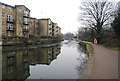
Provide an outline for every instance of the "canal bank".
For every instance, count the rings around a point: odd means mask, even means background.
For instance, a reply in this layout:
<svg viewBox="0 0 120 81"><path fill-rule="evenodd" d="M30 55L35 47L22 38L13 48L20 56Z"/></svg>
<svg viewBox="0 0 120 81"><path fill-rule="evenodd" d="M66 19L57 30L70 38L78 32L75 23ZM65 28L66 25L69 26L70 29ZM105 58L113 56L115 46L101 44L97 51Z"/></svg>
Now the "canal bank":
<svg viewBox="0 0 120 81"><path fill-rule="evenodd" d="M46 38L48 39L37 39L39 40L35 39L21 39L15 40L11 39L5 40L1 40L0 45L5 46L13 46L26 45L39 45L50 44L57 43L62 41L64 40L58 39L60 40L56 39L50 39Z"/></svg>
<svg viewBox="0 0 120 81"><path fill-rule="evenodd" d="M83 71L83 75L78 78L81 79L90 79L90 77L92 73L93 61L93 53L94 49L92 43L91 42L83 41L79 41L81 40L78 41L79 45L80 45L86 50L84 52L88 54L88 59L86 63L85 64L84 70Z"/></svg>
<svg viewBox="0 0 120 81"><path fill-rule="evenodd" d="M118 57L119 51L117 51L111 50L101 45L94 44L90 43L92 45L94 50L93 51L92 53L89 53L89 59L87 63L86 64L86 70L84 71L85 75L84 74L83 79L115 79L117 80L119 75L117 74L119 74L118 71ZM86 44L84 43L88 43L90 42L83 41L85 42L81 42L83 43ZM91 49L91 46L90 47Z"/></svg>

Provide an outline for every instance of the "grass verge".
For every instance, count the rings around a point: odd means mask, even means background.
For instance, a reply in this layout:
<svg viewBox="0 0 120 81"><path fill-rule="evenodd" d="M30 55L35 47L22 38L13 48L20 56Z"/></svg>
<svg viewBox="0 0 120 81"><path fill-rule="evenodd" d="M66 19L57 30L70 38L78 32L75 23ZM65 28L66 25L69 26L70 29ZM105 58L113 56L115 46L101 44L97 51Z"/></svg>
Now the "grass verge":
<svg viewBox="0 0 120 81"><path fill-rule="evenodd" d="M120 51L120 47L108 47L108 49L119 51Z"/></svg>
<svg viewBox="0 0 120 81"><path fill-rule="evenodd" d="M82 42L82 43L86 44L86 48L88 53L93 53L93 51L94 49L92 45L86 42L84 42L80 40L78 40L78 42Z"/></svg>
<svg viewBox="0 0 120 81"><path fill-rule="evenodd" d="M88 52L91 53L93 52L93 46L91 44L87 43L86 42L86 47Z"/></svg>

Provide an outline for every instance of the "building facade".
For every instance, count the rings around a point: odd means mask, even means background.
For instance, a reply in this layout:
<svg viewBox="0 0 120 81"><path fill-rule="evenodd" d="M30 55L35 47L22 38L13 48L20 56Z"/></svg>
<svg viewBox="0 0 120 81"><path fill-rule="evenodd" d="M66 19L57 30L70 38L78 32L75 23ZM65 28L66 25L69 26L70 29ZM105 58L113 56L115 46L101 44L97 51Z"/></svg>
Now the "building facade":
<svg viewBox="0 0 120 81"><path fill-rule="evenodd" d="M61 35L61 28L56 24L58 23L53 23L54 27L53 28L54 31L52 31L53 35L51 36L55 36L55 37L59 35L60 33Z"/></svg>
<svg viewBox="0 0 120 81"><path fill-rule="evenodd" d="M37 19L33 18L30 18L29 29L29 37L35 36L35 20Z"/></svg>
<svg viewBox="0 0 120 81"><path fill-rule="evenodd" d="M2 22L2 35L9 36L13 36L16 34L14 32L15 28L15 24L14 23L15 17L14 12L15 14L14 7L3 3L0 4L1 6L1 12L2 16L1 20L2 18L1 24Z"/></svg>
<svg viewBox="0 0 120 81"><path fill-rule="evenodd" d="M0 39L1 41L2 33L2 24L0 24ZM2 14L2 6L0 2L0 14ZM0 23L2 23L2 15L0 15Z"/></svg>
<svg viewBox="0 0 120 81"><path fill-rule="evenodd" d="M16 29L16 33L15 31L16 36L27 37L28 37L29 27L29 23L30 17L29 19L30 15L30 10L28 8L23 5L15 5L15 11L16 23L15 27Z"/></svg>
<svg viewBox="0 0 120 81"><path fill-rule="evenodd" d="M30 11L26 6L22 5L16 5L14 6L8 5L4 3L1 3L0 1L0 24L1 22L0 27L0 39L3 36L13 36L29 38L31 36L39 37L40 36L53 36L53 37L58 35L61 31L61 29L62 28L58 27L57 23L52 22L50 18L44 19L38 19L30 17Z"/></svg>
<svg viewBox="0 0 120 81"><path fill-rule="evenodd" d="M2 27L2 35L7 36L17 36L24 37L28 37L28 33L29 23L29 18L30 10L26 7L23 5L17 5L13 6L2 3L0 3L1 8L0 9L1 12L0 13L2 14L0 19L3 19L1 20L2 26L0 28Z"/></svg>
<svg viewBox="0 0 120 81"><path fill-rule="evenodd" d="M50 18L46 19L39 19L40 32L40 36L52 36L52 22Z"/></svg>

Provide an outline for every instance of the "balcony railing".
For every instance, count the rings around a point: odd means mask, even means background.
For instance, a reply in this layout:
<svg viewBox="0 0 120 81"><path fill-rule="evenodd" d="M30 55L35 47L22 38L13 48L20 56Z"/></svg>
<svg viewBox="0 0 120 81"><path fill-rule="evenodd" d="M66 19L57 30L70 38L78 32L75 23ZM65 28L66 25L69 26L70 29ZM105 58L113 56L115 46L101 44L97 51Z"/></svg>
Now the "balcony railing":
<svg viewBox="0 0 120 81"><path fill-rule="evenodd" d="M22 23L25 25L29 25L29 23L25 21Z"/></svg>
<svg viewBox="0 0 120 81"><path fill-rule="evenodd" d="M13 27L7 27L7 31L14 31Z"/></svg>
<svg viewBox="0 0 120 81"><path fill-rule="evenodd" d="M52 28L49 28L50 31Z"/></svg>
<svg viewBox="0 0 120 81"><path fill-rule="evenodd" d="M29 14L24 13L23 16L24 17L29 18Z"/></svg>
<svg viewBox="0 0 120 81"><path fill-rule="evenodd" d="M13 19L7 19L7 23L13 23Z"/></svg>
<svg viewBox="0 0 120 81"><path fill-rule="evenodd" d="M28 29L23 29L23 32L28 32Z"/></svg>

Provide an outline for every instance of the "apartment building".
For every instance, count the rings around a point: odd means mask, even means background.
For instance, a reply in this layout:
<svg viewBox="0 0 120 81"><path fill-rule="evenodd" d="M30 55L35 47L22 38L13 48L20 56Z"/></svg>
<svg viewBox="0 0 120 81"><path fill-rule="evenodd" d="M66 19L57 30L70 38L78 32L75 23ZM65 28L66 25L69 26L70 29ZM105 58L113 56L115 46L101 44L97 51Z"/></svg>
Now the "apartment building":
<svg viewBox="0 0 120 81"><path fill-rule="evenodd" d="M0 24L0 39L1 41L2 33L2 24ZM2 14L2 6L0 2L0 14ZM2 15L0 15L0 23L2 23Z"/></svg>
<svg viewBox="0 0 120 81"><path fill-rule="evenodd" d="M52 35L55 36L56 36L56 32L54 31L56 31L57 23L53 23L54 28L53 26L52 31Z"/></svg>
<svg viewBox="0 0 120 81"><path fill-rule="evenodd" d="M35 19L35 37L41 36L38 34L40 33L40 29L39 20L37 19Z"/></svg>
<svg viewBox="0 0 120 81"><path fill-rule="evenodd" d="M14 20L16 20L15 27L16 27L16 31L15 32L16 36L27 37L28 37L28 34L29 30L28 32L29 27L29 23L30 17L29 19L30 15L30 10L26 7L23 5L15 5L15 15L16 19Z"/></svg>
<svg viewBox="0 0 120 81"><path fill-rule="evenodd" d="M61 28L58 26L57 32L56 30L57 35L60 34L61 34Z"/></svg>
<svg viewBox="0 0 120 81"><path fill-rule="evenodd" d="M1 29L2 27L2 35L7 36L15 36L28 37L28 30L29 26L28 28L29 22L29 18L30 10L26 7L23 5L17 5L13 6L5 4L0 2L0 12L2 15L1 14L0 19L3 19L1 20L2 26L0 26Z"/></svg>
<svg viewBox="0 0 120 81"><path fill-rule="evenodd" d="M60 34L61 32L61 28L59 27L57 23L52 22L52 36L56 36Z"/></svg>
<svg viewBox="0 0 120 81"><path fill-rule="evenodd" d="M0 1L0 24L1 22L0 27L0 39L2 35L5 36L12 36L27 37L27 38L31 36L37 36L35 37L42 36L56 36L60 33L61 29L60 30L57 24L57 23L52 22L50 18L44 19L38 19L30 17L30 11L26 6L22 5L16 5L14 6L8 5L4 3L1 3Z"/></svg>
<svg viewBox="0 0 120 81"><path fill-rule="evenodd" d="M43 36L52 36L52 22L50 18L46 18L48 19L39 19L40 32L40 35Z"/></svg>
<svg viewBox="0 0 120 81"><path fill-rule="evenodd" d="M35 20L37 19L30 17L29 30L29 38L31 36L35 36Z"/></svg>
<svg viewBox="0 0 120 81"><path fill-rule="evenodd" d="M14 7L3 3L0 3L1 9L0 7L1 11L1 15L2 17L0 19L3 19L1 20L2 26L1 25L2 31L2 35L9 36L13 36L16 34L14 33L15 27L15 23L14 22L15 18L15 14L14 16L15 12L14 10L15 8Z"/></svg>

